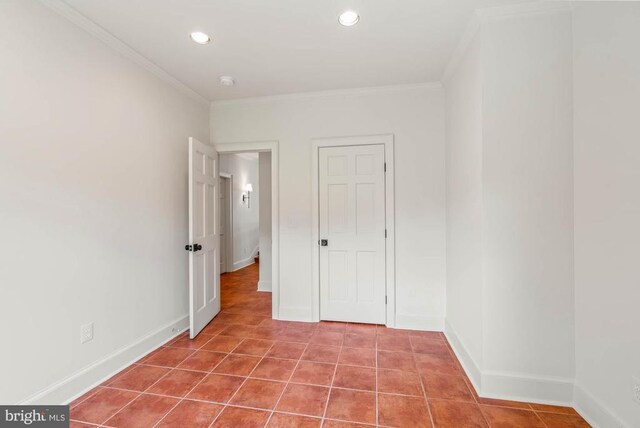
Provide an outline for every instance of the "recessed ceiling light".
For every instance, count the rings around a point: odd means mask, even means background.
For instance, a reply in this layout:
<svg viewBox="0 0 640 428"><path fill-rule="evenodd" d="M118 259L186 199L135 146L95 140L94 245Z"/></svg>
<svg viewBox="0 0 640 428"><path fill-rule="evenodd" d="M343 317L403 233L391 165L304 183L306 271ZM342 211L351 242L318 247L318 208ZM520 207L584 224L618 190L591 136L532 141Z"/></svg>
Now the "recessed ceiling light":
<svg viewBox="0 0 640 428"><path fill-rule="evenodd" d="M203 44L203 45L208 43L212 40L211 39L208 35L202 32L194 32L190 33L190 38L195 42L199 44Z"/></svg>
<svg viewBox="0 0 640 428"><path fill-rule="evenodd" d="M220 76L219 80L222 85L225 86L233 86L235 85L235 81L233 77L229 76Z"/></svg>
<svg viewBox="0 0 640 428"><path fill-rule="evenodd" d="M339 17L339 23L344 26L352 26L358 23L360 18L358 14L354 11L344 11Z"/></svg>

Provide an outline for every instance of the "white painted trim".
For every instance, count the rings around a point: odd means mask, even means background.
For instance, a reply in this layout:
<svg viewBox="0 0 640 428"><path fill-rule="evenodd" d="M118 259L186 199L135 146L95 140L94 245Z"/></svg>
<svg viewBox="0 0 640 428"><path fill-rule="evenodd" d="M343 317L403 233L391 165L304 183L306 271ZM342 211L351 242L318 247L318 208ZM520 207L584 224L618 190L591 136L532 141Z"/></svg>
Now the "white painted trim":
<svg viewBox="0 0 640 428"><path fill-rule="evenodd" d="M233 263L233 272L237 271L243 268L251 265L255 263L252 256L239 261Z"/></svg>
<svg viewBox="0 0 640 428"><path fill-rule="evenodd" d="M573 8L572 2L564 1L536 1L530 2L511 4L475 9L444 70L441 80L445 85L451 79L468 48L483 24L487 22L502 20L516 17L531 16L554 13L571 12Z"/></svg>
<svg viewBox="0 0 640 428"><path fill-rule="evenodd" d="M251 252L249 257L233 263L233 271L236 271L250 265L255 264L255 258L257 255L259 250L259 246L256 246Z"/></svg>
<svg viewBox="0 0 640 428"><path fill-rule="evenodd" d="M315 322L311 317L311 313L309 312L309 308L305 306L300 307L298 306L295 307L291 306L281 306L280 309L280 319L291 321L310 322Z"/></svg>
<svg viewBox="0 0 640 428"><path fill-rule="evenodd" d="M271 281L259 280L258 282L258 286L257 290L261 292L271 292L272 290L272 283Z"/></svg>
<svg viewBox="0 0 640 428"><path fill-rule="evenodd" d="M423 82L425 83L393 85L372 87L367 87L343 89L305 92L273 95L222 100L216 100L211 103L213 107L221 105L235 105L259 102L266 102L282 100L290 100L312 98L328 97L344 95L364 95L383 92L390 92L402 90L412 91L422 89L438 89L442 88L441 82Z"/></svg>
<svg viewBox="0 0 640 428"><path fill-rule="evenodd" d="M87 366L67 377L49 386L26 399L19 404L51 404L62 403L66 404L81 396L146 355L172 339L189 328L189 315L185 316L166 324L126 346Z"/></svg>
<svg viewBox="0 0 640 428"><path fill-rule="evenodd" d="M98 39L117 52L153 74L157 77L181 91L181 92L205 106L209 106L209 101L182 82L177 79L109 32L61 0L38 0L43 4L60 15Z"/></svg>
<svg viewBox="0 0 640 428"><path fill-rule="evenodd" d="M312 163L311 167L312 175L312 238L311 242L312 252L312 321L320 321L320 296L319 263L319 249L317 244L319 239L319 210L318 153L320 147L348 146L382 144L385 148L385 160L387 167L385 178L387 240L386 245L386 289L387 299L386 326L392 328L396 327L395 248L395 209L394 135L390 134L383 135L334 137L330 138L312 138Z"/></svg>
<svg viewBox="0 0 640 428"><path fill-rule="evenodd" d="M453 75L475 37L481 27L481 21L476 12L474 12L467 25L445 68L441 80L445 86Z"/></svg>
<svg viewBox="0 0 640 428"><path fill-rule="evenodd" d="M574 383L573 379L556 377L533 376L528 374L515 373L492 371L483 371L481 383L482 387L479 393L482 397L504 399L515 401L520 401L563 406L571 406L573 402L573 397Z"/></svg>
<svg viewBox="0 0 640 428"><path fill-rule="evenodd" d="M573 8L572 2L568 1L532 1L527 2L501 5L476 9L476 15L483 21L506 19L514 17L532 16L544 14L567 12L571 12Z"/></svg>
<svg viewBox="0 0 640 428"><path fill-rule="evenodd" d="M281 317L279 304L280 254L279 211L279 141L272 141L241 142L225 143L215 143L218 153L266 152L271 152L272 207L272 318L277 319Z"/></svg>
<svg viewBox="0 0 640 428"><path fill-rule="evenodd" d="M576 382L574 386L574 407L583 418L594 428L607 428L611 427L622 428L629 428L632 426L623 422L608 408Z"/></svg>
<svg viewBox="0 0 640 428"><path fill-rule="evenodd" d="M482 370L475 360L471 356L448 321L445 324L445 334L464 370L471 381L479 396L486 398L491 398L516 401L521 401L555 405L571 406L573 402L573 396L574 380L566 378L535 376L519 373L512 373Z"/></svg>
<svg viewBox="0 0 640 428"><path fill-rule="evenodd" d="M460 362L464 370L476 391L479 394L481 390L482 373L480 367L473 358L459 338L456 332L447 320L445 320L445 326L444 333L452 348L457 358Z"/></svg>
<svg viewBox="0 0 640 428"><path fill-rule="evenodd" d="M233 229L233 206L232 208L233 200L233 175L225 172L220 172L219 176L228 180L227 187L227 197L228 207L221 207L227 210L228 223L227 232L225 236L225 242L220 244L225 246L226 260L225 273L233 271L233 236L234 238Z"/></svg>
<svg viewBox="0 0 640 428"><path fill-rule="evenodd" d="M395 328L402 329L420 330L427 331L437 331L441 332L444 331L445 321L443 317L432 317L417 315L411 315L396 313Z"/></svg>
<svg viewBox="0 0 640 428"><path fill-rule="evenodd" d="M244 153L240 152L242 153L236 153L236 157L237 156L243 159L253 161L257 161L258 159L258 154L254 152L250 152Z"/></svg>

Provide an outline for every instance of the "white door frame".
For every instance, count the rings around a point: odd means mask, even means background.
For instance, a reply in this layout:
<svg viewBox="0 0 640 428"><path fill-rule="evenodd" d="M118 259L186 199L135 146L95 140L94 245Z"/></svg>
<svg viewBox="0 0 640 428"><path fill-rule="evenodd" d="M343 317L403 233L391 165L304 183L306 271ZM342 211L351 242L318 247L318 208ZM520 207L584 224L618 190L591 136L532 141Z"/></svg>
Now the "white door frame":
<svg viewBox="0 0 640 428"><path fill-rule="evenodd" d="M327 138L318 138L312 139L312 230L312 321L320 322L320 271L319 266L320 256L318 244L319 236L319 167L318 163L319 149L323 147L349 146L383 144L385 149L386 175L385 173L386 223L387 234L386 247L386 293L387 297L386 316L386 326L394 328L396 324L395 315L395 226L394 215L395 211L394 194L394 134L358 136Z"/></svg>
<svg viewBox="0 0 640 428"><path fill-rule="evenodd" d="M227 216L226 216L228 224L226 230L225 239L224 243L221 242L221 248L223 244L226 255L226 261L225 272L228 273L233 271L233 211L232 207L233 199L233 175L225 172L220 172L219 176L229 180L227 189L227 207L220 207L227 210Z"/></svg>
<svg viewBox="0 0 640 428"><path fill-rule="evenodd" d="M279 177L279 152L278 150L279 142L275 140L273 141L239 142L233 143L216 143L216 148L219 154L239 153L248 152L271 152L271 186L272 190L271 194L272 206L272 311L272 319L279 319L279 247L279 185L278 181Z"/></svg>

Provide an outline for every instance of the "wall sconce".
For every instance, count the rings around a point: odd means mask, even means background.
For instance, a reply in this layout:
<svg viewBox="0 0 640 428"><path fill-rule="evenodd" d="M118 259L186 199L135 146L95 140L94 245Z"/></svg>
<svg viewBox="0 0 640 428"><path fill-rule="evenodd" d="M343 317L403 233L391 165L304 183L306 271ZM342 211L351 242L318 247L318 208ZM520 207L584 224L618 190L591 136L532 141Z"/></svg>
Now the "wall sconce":
<svg viewBox="0 0 640 428"><path fill-rule="evenodd" d="M243 193L242 198L243 203L247 203L247 208L250 208L250 195L253 190L252 184L248 183L247 183L244 188L245 193Z"/></svg>

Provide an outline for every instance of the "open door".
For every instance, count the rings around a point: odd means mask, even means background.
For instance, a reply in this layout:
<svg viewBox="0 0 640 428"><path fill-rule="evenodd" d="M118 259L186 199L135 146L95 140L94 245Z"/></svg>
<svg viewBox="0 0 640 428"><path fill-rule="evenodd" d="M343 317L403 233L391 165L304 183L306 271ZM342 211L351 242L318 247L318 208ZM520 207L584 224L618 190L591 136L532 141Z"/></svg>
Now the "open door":
<svg viewBox="0 0 640 428"><path fill-rule="evenodd" d="M194 338L214 317L220 311L219 256L220 241L219 230L220 209L218 195L218 155L214 147L204 144L193 138L189 138L189 243L185 248L189 253L190 315L190 337Z"/></svg>

